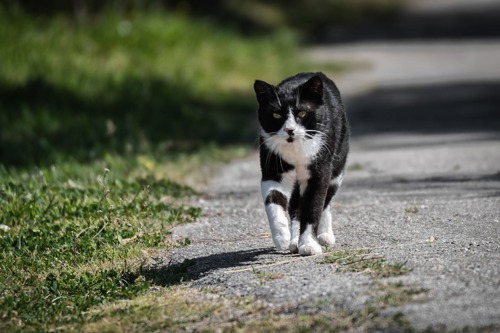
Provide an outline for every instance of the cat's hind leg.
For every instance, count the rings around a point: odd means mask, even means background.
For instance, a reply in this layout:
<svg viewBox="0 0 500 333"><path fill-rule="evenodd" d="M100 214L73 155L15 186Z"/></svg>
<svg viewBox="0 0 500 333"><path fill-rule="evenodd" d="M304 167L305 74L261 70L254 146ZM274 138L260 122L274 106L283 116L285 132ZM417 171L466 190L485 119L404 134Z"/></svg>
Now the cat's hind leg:
<svg viewBox="0 0 500 333"><path fill-rule="evenodd" d="M338 176L333 178L330 183L325 200L324 209L318 228L318 240L320 245L330 247L334 245L335 241L335 237L333 232L332 223L332 216L331 212L330 203L333 197L339 189L343 179L343 170Z"/></svg>
<svg viewBox="0 0 500 333"><path fill-rule="evenodd" d="M330 247L334 245L335 241L335 237L333 233L332 222L332 217L330 209L330 206L327 206L323 212L318 228L318 241L320 245Z"/></svg>
<svg viewBox="0 0 500 333"><path fill-rule="evenodd" d="M289 214L291 221L291 237L289 247L290 253L298 253L298 246L300 234L300 224L299 217L300 213L299 209L300 199L300 192L298 183L296 183L293 190L290 201L289 206Z"/></svg>

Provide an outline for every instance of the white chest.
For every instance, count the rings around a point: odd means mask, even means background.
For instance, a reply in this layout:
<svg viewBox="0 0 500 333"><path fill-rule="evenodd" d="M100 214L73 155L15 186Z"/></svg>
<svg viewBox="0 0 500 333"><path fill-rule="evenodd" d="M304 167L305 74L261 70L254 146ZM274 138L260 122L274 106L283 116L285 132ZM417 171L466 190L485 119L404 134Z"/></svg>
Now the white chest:
<svg viewBox="0 0 500 333"><path fill-rule="evenodd" d="M321 147L321 139L316 137L312 139L305 140L301 139L296 140L292 142L288 142L279 137L273 138L268 141L268 148L272 151L276 153L280 156L288 163L296 167L300 165L305 165L309 164L319 151Z"/></svg>

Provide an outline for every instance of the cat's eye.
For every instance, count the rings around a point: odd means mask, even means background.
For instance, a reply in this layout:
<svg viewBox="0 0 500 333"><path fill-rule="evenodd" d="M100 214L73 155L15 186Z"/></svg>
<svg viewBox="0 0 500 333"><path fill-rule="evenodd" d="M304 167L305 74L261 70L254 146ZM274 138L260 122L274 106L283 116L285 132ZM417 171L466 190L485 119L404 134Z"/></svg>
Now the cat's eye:
<svg viewBox="0 0 500 333"><path fill-rule="evenodd" d="M273 117L276 119L279 119L283 117L278 113L273 113Z"/></svg>
<svg viewBox="0 0 500 333"><path fill-rule="evenodd" d="M298 113L298 117L303 118L307 115L307 112L305 111L301 111Z"/></svg>

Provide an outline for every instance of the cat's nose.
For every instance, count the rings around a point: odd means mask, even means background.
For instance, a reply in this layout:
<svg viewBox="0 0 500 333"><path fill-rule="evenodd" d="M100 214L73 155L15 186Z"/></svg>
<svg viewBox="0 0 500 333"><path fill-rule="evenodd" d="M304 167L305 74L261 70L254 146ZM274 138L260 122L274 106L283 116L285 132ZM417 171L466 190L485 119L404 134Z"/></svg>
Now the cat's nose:
<svg viewBox="0 0 500 333"><path fill-rule="evenodd" d="M294 136L294 130L292 129L285 129L285 130L288 134L290 136Z"/></svg>

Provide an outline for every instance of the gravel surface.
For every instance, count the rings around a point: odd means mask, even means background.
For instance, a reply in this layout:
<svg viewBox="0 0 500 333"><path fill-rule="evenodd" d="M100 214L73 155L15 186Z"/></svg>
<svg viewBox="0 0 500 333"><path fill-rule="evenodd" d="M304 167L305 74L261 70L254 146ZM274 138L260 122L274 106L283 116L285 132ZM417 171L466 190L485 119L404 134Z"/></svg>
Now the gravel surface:
<svg viewBox="0 0 500 333"><path fill-rule="evenodd" d="M316 48L307 53L317 61L354 60L369 64L351 74L334 79L345 97L354 132L346 177L341 189L333 201L334 232L337 240L335 250L369 249L392 264L403 264L412 271L399 277L375 278L364 272L339 272L336 265L320 263L324 256L302 257L274 250L260 194L260 173L257 154L225 166L212 181L211 190L196 203L205 212L199 222L178 227L173 231L177 238L189 237L192 244L156 259L158 265L178 265L190 259L188 283L192 288L207 289L229 297L252 296L271 306L286 307L297 313L324 313L337 309L362 309L380 285L395 282L427 290L423 296L382 310L388 316L401 312L414 328L446 330L500 331L500 125L500 94L495 85L500 83L500 42L463 41L458 43L366 44Z"/></svg>
<svg viewBox="0 0 500 333"><path fill-rule="evenodd" d="M349 165L351 169L333 207L337 242L336 249L371 249L382 255L391 263L403 263L413 271L396 279L408 285L429 289L426 299L387 310L387 314L402 312L414 327L421 329L429 327L455 329L467 327L483 327L500 323L500 246L498 237L500 229L500 141L480 139L464 144L458 135L453 136L459 143L446 136L436 136L434 141L410 150L404 147L392 148L391 142L400 138L396 135L379 139L375 148L355 141ZM174 231L178 237L189 237L194 243L173 253L173 263L181 263L186 259L194 260L194 265L189 268L191 287L215 289L227 296L254 296L276 306L289 305L305 313L327 311L336 308L358 309L364 305L370 290L376 288L377 282L366 274L352 273L340 273L331 265L320 264L321 257L301 257L274 250L259 192L259 170L256 155L228 166L212 181L216 190L198 203L206 213L199 223L180 226ZM261 283L255 271L276 274L279 278ZM383 148L384 140L389 148Z"/></svg>

